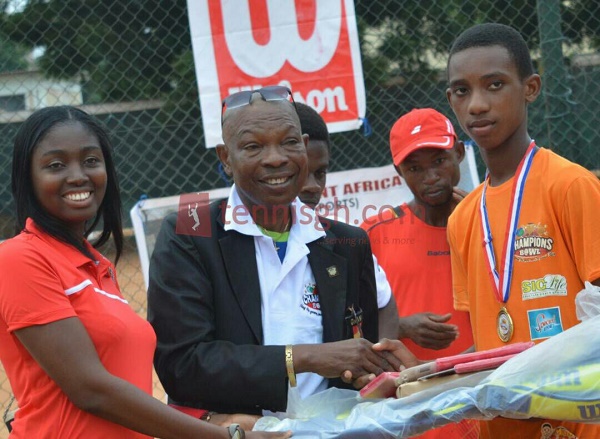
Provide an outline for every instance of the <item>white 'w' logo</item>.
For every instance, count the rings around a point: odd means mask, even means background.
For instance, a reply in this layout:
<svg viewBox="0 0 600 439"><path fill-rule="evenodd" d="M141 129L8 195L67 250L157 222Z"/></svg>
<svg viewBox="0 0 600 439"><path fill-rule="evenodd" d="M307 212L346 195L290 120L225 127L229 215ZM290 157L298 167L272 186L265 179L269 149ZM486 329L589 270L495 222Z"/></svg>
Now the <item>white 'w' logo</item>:
<svg viewBox="0 0 600 439"><path fill-rule="evenodd" d="M315 0L316 20L314 32L308 40L301 39L299 34L294 0L267 0L267 10L260 13L268 13L270 28L270 41L264 45L258 45L252 36L249 1L232 1L222 0L225 39L230 53L237 66L248 75L259 78L272 76L279 72L286 60L299 71L310 72L320 70L328 64L336 51L337 45L330 43L339 40L342 21L342 0Z"/></svg>

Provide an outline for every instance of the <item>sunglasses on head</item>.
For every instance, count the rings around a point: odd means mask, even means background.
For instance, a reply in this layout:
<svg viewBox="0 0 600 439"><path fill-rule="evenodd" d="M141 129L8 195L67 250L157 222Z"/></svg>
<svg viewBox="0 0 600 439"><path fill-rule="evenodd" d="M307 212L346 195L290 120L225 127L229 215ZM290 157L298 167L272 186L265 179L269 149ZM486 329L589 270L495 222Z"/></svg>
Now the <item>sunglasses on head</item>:
<svg viewBox="0 0 600 439"><path fill-rule="evenodd" d="M275 101L286 100L291 102L295 106L295 102L291 91L288 87L282 86L268 86L259 89L242 91L232 94L225 98L222 102L221 125L223 125L223 121L224 115L227 110L241 107L250 104L253 93L259 93L264 101Z"/></svg>

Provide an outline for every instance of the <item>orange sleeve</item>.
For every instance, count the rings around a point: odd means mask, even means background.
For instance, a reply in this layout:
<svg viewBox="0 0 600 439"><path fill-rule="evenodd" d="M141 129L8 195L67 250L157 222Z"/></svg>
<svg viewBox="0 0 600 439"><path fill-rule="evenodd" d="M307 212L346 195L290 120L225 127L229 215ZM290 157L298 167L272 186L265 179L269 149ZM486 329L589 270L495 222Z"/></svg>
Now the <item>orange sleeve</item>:
<svg viewBox="0 0 600 439"><path fill-rule="evenodd" d="M598 210L600 206L600 181L591 174L576 179L569 185L564 193L557 194L560 198L556 201L562 205L561 227L565 236L565 240L571 254L575 261L579 275L582 281L593 281L600 278L600 221L598 221Z"/></svg>
<svg viewBox="0 0 600 439"><path fill-rule="evenodd" d="M454 301L454 308L459 311L470 311L470 306L467 290L467 276L462 259L462 253L457 243L457 240L455 234L456 224L461 222L456 218L460 213L456 211L449 219L447 228L448 242L450 247L450 251L452 275L452 281Z"/></svg>

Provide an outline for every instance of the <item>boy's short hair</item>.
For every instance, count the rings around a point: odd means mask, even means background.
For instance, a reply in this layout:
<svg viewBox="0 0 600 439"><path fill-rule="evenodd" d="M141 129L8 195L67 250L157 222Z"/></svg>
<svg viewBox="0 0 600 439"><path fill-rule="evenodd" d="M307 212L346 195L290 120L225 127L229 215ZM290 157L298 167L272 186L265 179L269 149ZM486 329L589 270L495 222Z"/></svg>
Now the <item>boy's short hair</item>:
<svg viewBox="0 0 600 439"><path fill-rule="evenodd" d="M517 68L520 79L524 79L535 73L528 46L521 34L516 30L509 26L497 23L485 23L473 26L460 34L453 43L451 47L448 59L448 63L454 54L470 48L485 47L497 45L506 48L510 56L513 60Z"/></svg>
<svg viewBox="0 0 600 439"><path fill-rule="evenodd" d="M329 134L326 123L316 110L309 106L300 102L296 102L296 106L301 126L301 130L303 134L309 134L309 140L323 141L327 144L327 148L330 149L330 141Z"/></svg>

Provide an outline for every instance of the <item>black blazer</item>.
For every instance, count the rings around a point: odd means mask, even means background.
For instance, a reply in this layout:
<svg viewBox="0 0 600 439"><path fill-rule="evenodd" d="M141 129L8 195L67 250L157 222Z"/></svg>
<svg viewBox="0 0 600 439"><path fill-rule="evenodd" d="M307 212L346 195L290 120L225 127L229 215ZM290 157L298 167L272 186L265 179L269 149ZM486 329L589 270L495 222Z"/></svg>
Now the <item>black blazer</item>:
<svg viewBox="0 0 600 439"><path fill-rule="evenodd" d="M210 206L211 232L209 237L183 235L175 233L176 213L167 216L163 222L150 263L148 299L148 319L156 331L158 341L154 364L161 382L174 403L227 413L259 413L263 410L286 411L288 386L285 362L284 346L263 346L260 291L253 237L223 229L223 201L217 201ZM363 336L374 343L378 340L378 313L373 259L367 235L362 229L321 218L327 236L308 244L310 251L308 258L319 292L322 315L324 343L352 338L351 327L345 321L346 309L353 305L363 310ZM329 380L329 386L349 387L339 379ZM338 275L330 276L326 268L336 266Z"/></svg>

